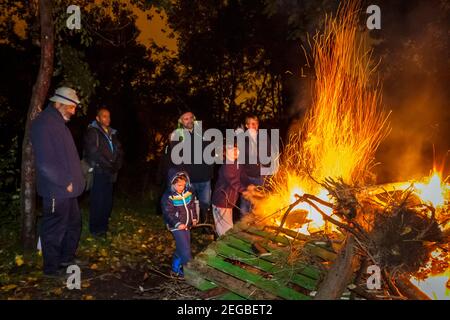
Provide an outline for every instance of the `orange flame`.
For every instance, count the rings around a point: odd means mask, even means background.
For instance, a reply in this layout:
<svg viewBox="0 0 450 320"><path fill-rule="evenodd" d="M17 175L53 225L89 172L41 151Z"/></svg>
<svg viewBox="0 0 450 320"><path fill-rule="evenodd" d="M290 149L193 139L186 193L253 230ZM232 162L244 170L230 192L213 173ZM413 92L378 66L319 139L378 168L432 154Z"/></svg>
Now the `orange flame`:
<svg viewBox="0 0 450 320"><path fill-rule="evenodd" d="M413 276L409 280L415 285L431 299L438 300L450 300L450 270L448 267L447 270L443 271L442 270L437 273L432 273L425 279L419 279ZM440 249L436 249L436 250L432 252L430 261L429 261L425 269L432 269L431 259L438 259L445 262L445 260L449 261L450 257L446 254L441 254L443 253Z"/></svg>
<svg viewBox="0 0 450 320"><path fill-rule="evenodd" d="M255 205L255 213L267 216L295 201L294 195L308 193L329 201L326 191L318 183L329 177L334 178L342 178L346 183L363 182L373 161L375 151L388 130L386 124L387 116L381 109L381 92L379 83L372 79L374 67L370 52L367 48L364 37L358 32L358 14L360 7L359 1L348 1L339 10L335 17L330 16L326 18L324 31L313 38L312 49L316 74L313 93L313 103L307 114L300 131L292 134L283 154L280 170L268 183L273 192L265 201L259 201ZM316 230L325 227L324 217L304 203L297 206L308 211L311 222L307 228ZM331 214L330 208L323 208L326 214Z"/></svg>
<svg viewBox="0 0 450 320"><path fill-rule="evenodd" d="M435 171L430 178L429 177L425 183L415 183L414 187L417 193L424 202L430 203L436 208L444 205L445 201L445 196L449 189L449 186L443 183L439 173Z"/></svg>

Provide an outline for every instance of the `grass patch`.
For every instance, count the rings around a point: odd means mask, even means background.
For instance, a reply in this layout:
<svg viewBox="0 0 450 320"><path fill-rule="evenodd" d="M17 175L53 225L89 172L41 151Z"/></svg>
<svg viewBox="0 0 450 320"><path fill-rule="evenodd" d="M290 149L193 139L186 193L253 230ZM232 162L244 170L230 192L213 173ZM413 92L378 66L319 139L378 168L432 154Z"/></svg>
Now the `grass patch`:
<svg viewBox="0 0 450 320"><path fill-rule="evenodd" d="M131 298L132 292L128 287L138 287L142 281L149 278L148 274L153 270L157 270L164 274L168 274L173 253L175 249L175 242L163 222L162 216L154 214L155 210L155 198L151 196L143 202L133 201L129 198L119 198L115 203L109 227L109 231L106 239L93 238L89 233L87 198L82 198L80 205L82 216L82 233L77 254L80 259L88 264L82 268L82 290L68 290L63 281L50 281L42 278L42 257L37 251L25 256L21 249L18 223L7 229L3 227L0 236L0 299L88 299ZM213 240L213 236L194 229L192 236L192 250L194 255L202 250ZM114 279L110 286L105 286L104 282L99 281L103 276ZM159 286L163 278L154 279Z"/></svg>

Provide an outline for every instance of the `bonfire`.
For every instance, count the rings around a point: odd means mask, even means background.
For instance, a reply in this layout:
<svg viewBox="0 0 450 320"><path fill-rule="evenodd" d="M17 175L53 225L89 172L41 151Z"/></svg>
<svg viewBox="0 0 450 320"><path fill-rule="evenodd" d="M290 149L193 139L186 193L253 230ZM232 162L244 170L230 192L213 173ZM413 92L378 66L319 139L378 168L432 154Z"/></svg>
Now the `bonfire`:
<svg viewBox="0 0 450 320"><path fill-rule="evenodd" d="M280 169L270 180L265 190L251 189L246 194L253 204L257 223L281 230L295 238L305 235L318 240L336 243L341 253L332 265L317 294L317 298L339 298L353 274L357 274L354 289L367 298L408 298L421 299L450 297L450 269L449 240L450 234L449 185L437 170L433 170L431 176L420 181L399 182L386 185L376 185L372 170L375 163L374 155L383 138L389 133L389 113L382 108L381 87L376 74L376 65L366 44L364 36L358 28L359 1L349 1L338 10L337 14L326 18L323 32L316 34L310 42L316 77L313 90L313 102L299 130L292 132L282 155ZM360 289L357 282L363 283L367 280L366 269L370 264L380 268L384 286L374 294Z"/></svg>

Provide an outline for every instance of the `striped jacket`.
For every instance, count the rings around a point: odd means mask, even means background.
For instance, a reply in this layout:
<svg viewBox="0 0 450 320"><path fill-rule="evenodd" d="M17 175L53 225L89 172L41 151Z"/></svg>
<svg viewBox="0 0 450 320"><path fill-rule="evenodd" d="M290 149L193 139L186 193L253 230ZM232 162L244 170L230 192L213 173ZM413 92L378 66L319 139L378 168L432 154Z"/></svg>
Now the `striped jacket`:
<svg viewBox="0 0 450 320"><path fill-rule="evenodd" d="M198 220L195 203L195 199L189 180L186 184L185 190L181 193L177 193L172 187L172 183L177 176L181 174L188 175L184 172L179 172L170 178L170 186L169 190L165 192L161 200L161 204L164 220L169 230L174 231L181 224L186 224L190 229L193 220Z"/></svg>

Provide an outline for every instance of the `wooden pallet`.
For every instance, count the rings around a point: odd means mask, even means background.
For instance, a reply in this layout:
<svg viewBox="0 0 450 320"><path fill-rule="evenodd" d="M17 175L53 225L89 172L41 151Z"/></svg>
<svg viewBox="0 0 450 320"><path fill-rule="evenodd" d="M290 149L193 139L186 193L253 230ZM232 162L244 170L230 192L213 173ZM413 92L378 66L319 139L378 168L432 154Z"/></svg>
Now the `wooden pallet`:
<svg viewBox="0 0 450 320"><path fill-rule="evenodd" d="M287 260L290 253L290 245L293 239L282 233L277 234L273 231L266 229L246 226L242 221L226 234L210 245L184 268L186 281L203 292L203 299L225 299L229 300L252 299L274 299L307 300L312 299L310 293L317 290L319 284L324 275L322 271L315 267L300 262L292 263L281 263ZM304 248L311 254L318 256L325 260L333 260L337 254L329 247L309 243ZM255 243L264 248L265 253L261 253L254 249Z"/></svg>

